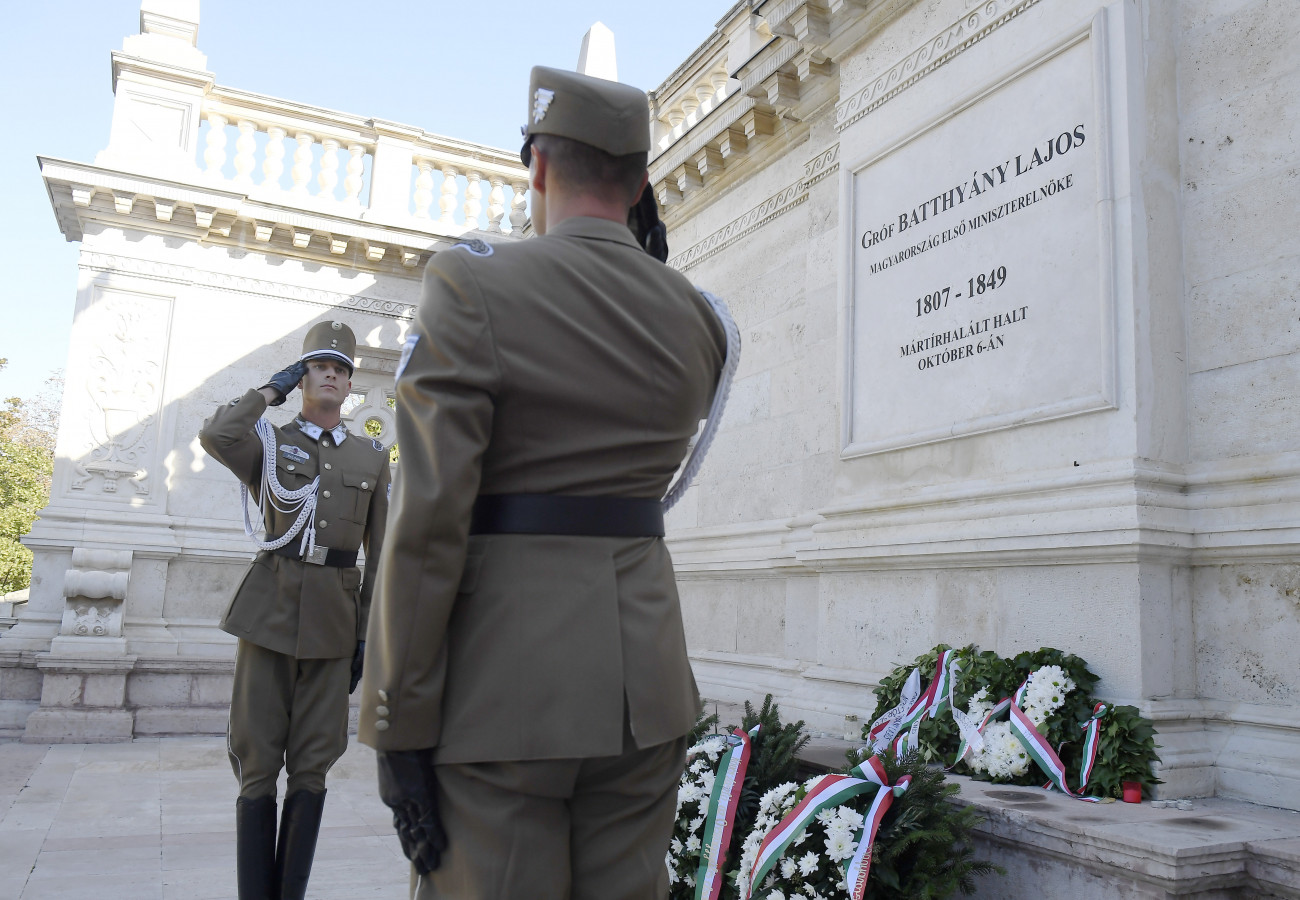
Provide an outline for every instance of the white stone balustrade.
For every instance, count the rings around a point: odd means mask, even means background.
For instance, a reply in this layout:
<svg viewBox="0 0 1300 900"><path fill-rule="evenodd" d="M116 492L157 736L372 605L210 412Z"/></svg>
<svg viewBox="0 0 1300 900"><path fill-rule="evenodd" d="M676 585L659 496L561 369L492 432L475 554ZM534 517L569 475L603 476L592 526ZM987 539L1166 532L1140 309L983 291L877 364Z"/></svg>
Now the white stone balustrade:
<svg viewBox="0 0 1300 900"><path fill-rule="evenodd" d="M247 191L251 198L391 224L399 223L453 237L471 230L509 234L527 224L526 172L512 153L444 138L406 126L343 114L213 85L202 100L204 133L200 142L200 167L210 183ZM308 231L295 235L295 243L310 240ZM385 163L376 168L376 154L384 155ZM270 234L262 223L258 237ZM403 180L403 166L409 166L409 175Z"/></svg>
<svg viewBox="0 0 1300 900"><path fill-rule="evenodd" d="M443 148L431 146L417 149L414 160L415 176L410 212L418 219L430 219L444 229L464 228L466 224L490 233L512 232L523 227L526 221L527 187L526 170L508 160L484 159L457 153L449 153ZM431 219L435 189L438 198L437 219ZM483 202L484 182L488 183L488 202L485 210ZM513 193L508 205L506 198L507 187ZM515 215L515 209L525 210L523 217ZM512 211L509 220L505 215L508 208Z"/></svg>

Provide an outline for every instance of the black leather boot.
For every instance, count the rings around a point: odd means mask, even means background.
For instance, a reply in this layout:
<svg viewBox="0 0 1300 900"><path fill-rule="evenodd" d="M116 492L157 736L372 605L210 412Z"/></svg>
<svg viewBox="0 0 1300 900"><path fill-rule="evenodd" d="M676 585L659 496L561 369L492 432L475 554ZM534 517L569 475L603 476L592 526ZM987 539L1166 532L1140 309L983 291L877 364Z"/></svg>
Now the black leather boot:
<svg viewBox="0 0 1300 900"><path fill-rule="evenodd" d="M239 900L278 900L275 858L277 800L273 794L257 798L239 797L236 802L237 879Z"/></svg>
<svg viewBox="0 0 1300 900"><path fill-rule="evenodd" d="M316 846L326 791L314 792L301 790L287 796L284 802L275 861L280 900L304 900Z"/></svg>

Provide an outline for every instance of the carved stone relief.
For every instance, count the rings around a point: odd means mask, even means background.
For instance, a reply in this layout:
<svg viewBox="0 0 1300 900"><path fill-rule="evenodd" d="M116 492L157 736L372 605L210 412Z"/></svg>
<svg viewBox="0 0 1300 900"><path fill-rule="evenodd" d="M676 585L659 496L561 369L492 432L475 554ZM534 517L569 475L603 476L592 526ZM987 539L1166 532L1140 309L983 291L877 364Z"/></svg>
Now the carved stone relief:
<svg viewBox="0 0 1300 900"><path fill-rule="evenodd" d="M69 486L72 491L93 491L111 498L147 497L151 490L150 478L154 463L170 317L170 300L102 289L100 298L84 311L85 323L77 328L90 338L84 384L89 400L87 420L89 451L74 463L74 477ZM129 491L120 492L121 481L129 483Z"/></svg>

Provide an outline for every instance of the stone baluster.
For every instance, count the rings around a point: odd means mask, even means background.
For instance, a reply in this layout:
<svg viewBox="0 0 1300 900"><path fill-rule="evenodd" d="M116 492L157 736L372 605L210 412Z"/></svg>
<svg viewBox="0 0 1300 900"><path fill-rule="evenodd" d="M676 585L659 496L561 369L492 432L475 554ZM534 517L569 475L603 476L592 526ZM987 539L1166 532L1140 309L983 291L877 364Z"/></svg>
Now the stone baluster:
<svg viewBox="0 0 1300 900"><path fill-rule="evenodd" d="M262 185L265 187L280 188L280 180L284 170L284 161L285 149L283 141L286 135L286 130L278 126L270 126L267 130L267 141L265 149L265 156L262 167L263 175Z"/></svg>
<svg viewBox="0 0 1300 900"><path fill-rule="evenodd" d="M312 164L312 145L314 141L314 136L305 132L300 132L294 136L298 146L294 153L291 175L293 180L291 191L296 194L307 194Z"/></svg>
<svg viewBox="0 0 1300 900"><path fill-rule="evenodd" d="M227 119L223 116L214 112L209 112L206 117L209 127L206 137L204 156L207 174L219 178L224 177L222 171L226 158L225 148L227 141L225 130Z"/></svg>
<svg viewBox="0 0 1300 900"><path fill-rule="evenodd" d="M236 172L235 182L242 186L250 186L252 182L252 172L255 168L256 130L256 123L246 119L240 119L237 123L239 134L235 144L236 152L234 163Z"/></svg>
<svg viewBox="0 0 1300 900"><path fill-rule="evenodd" d="M505 213L504 179L497 175L489 175L490 186L488 212L488 225L486 230L490 233L502 233L501 222Z"/></svg>
<svg viewBox="0 0 1300 900"><path fill-rule="evenodd" d="M363 184L364 156L365 148L362 144L353 143L348 145L349 158L347 163L344 184L346 196L344 202L351 205L360 205L360 194Z"/></svg>
<svg viewBox="0 0 1300 900"><path fill-rule="evenodd" d="M482 203L481 172L466 172L467 181L465 202L463 208L466 227L479 228Z"/></svg>
<svg viewBox="0 0 1300 900"><path fill-rule="evenodd" d="M710 83L707 82L696 86L695 93L700 105L700 118L702 118L712 110L713 106L712 101L716 91Z"/></svg>
<svg viewBox="0 0 1300 900"><path fill-rule="evenodd" d="M454 225L454 213L457 203L458 185L456 180L458 172L455 168L449 165L445 165L440 169L444 179L441 188L440 206L441 214L439 222L444 225Z"/></svg>
<svg viewBox="0 0 1300 900"><path fill-rule="evenodd" d="M696 96L692 94L687 94L680 102L681 108L685 116L685 125L688 127L694 125L697 120L695 115L700 107L700 103Z"/></svg>
<svg viewBox="0 0 1300 900"><path fill-rule="evenodd" d="M724 69L713 71L711 78L711 86L713 89L715 98L715 105L726 98L725 90L729 80L727 71Z"/></svg>
<svg viewBox="0 0 1300 900"><path fill-rule="evenodd" d="M526 182L513 182L511 186L513 193L511 204L510 219L512 231L520 231L527 222L527 193L528 187Z"/></svg>
<svg viewBox="0 0 1300 900"><path fill-rule="evenodd" d="M339 161L338 156L339 142L332 138L327 138L322 141L322 153L318 183L319 189L318 196L324 199L335 199L335 190L337 186Z"/></svg>
<svg viewBox="0 0 1300 900"><path fill-rule="evenodd" d="M427 161L420 161L416 164L419 173L416 180L414 196L415 216L424 219L429 218L429 211L433 198L433 164Z"/></svg>

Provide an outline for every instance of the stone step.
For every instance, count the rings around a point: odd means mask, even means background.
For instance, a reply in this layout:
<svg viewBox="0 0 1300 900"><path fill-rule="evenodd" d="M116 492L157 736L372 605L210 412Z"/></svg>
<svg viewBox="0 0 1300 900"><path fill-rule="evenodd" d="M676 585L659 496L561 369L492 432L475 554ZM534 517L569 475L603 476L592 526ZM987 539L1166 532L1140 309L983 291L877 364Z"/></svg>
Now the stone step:
<svg viewBox="0 0 1300 900"><path fill-rule="evenodd" d="M0 700L0 740L11 740L21 738L25 729L28 716L39 707L39 700Z"/></svg>

